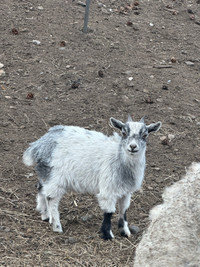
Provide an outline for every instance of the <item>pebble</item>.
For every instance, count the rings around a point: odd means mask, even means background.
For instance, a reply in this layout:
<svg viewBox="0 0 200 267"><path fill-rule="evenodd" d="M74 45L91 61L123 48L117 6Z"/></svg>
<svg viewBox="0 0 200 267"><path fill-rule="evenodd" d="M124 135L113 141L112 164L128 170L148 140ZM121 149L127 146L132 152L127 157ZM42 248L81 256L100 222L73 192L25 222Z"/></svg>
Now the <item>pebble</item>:
<svg viewBox="0 0 200 267"><path fill-rule="evenodd" d="M44 9L43 6L38 6L39 11L40 10L43 10Z"/></svg>
<svg viewBox="0 0 200 267"><path fill-rule="evenodd" d="M97 3L98 8L100 8L104 6L102 3Z"/></svg>
<svg viewBox="0 0 200 267"><path fill-rule="evenodd" d="M88 220L92 219L92 215L83 215L85 216L81 216L81 220L84 222L88 221Z"/></svg>
<svg viewBox="0 0 200 267"><path fill-rule="evenodd" d="M162 88L164 90L168 90L168 86L167 85L163 85Z"/></svg>
<svg viewBox="0 0 200 267"><path fill-rule="evenodd" d="M4 67L4 64L0 63L0 69Z"/></svg>
<svg viewBox="0 0 200 267"><path fill-rule="evenodd" d="M0 76L5 76L5 71L0 69Z"/></svg>
<svg viewBox="0 0 200 267"><path fill-rule="evenodd" d="M38 40L33 40L32 43L38 45L40 45L42 43Z"/></svg>
<svg viewBox="0 0 200 267"><path fill-rule="evenodd" d="M136 233L140 232L140 228L134 225L130 225L129 228L132 234L138 234Z"/></svg>
<svg viewBox="0 0 200 267"><path fill-rule="evenodd" d="M98 76L101 77L105 76L104 75L103 71L101 70L98 71Z"/></svg>
<svg viewBox="0 0 200 267"><path fill-rule="evenodd" d="M129 84L128 82L128 86L130 87L134 87L135 85L135 84L132 80Z"/></svg>
<svg viewBox="0 0 200 267"><path fill-rule="evenodd" d="M78 240L77 239L73 237L70 237L65 240L65 244L73 244L78 242Z"/></svg>
<svg viewBox="0 0 200 267"><path fill-rule="evenodd" d="M152 23L148 24L152 27L155 25Z"/></svg>
<svg viewBox="0 0 200 267"><path fill-rule="evenodd" d="M80 1L78 2L77 3L77 4L83 7L86 7L86 3L84 3Z"/></svg>
<svg viewBox="0 0 200 267"><path fill-rule="evenodd" d="M189 66L194 66L194 63L191 61L185 61L185 64Z"/></svg>

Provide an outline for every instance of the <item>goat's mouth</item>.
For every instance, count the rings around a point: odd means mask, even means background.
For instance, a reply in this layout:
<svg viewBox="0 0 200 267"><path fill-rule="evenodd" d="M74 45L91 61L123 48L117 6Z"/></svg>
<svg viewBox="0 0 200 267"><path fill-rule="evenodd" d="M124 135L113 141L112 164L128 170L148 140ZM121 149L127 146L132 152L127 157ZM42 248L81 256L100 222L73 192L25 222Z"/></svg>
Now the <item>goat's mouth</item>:
<svg viewBox="0 0 200 267"><path fill-rule="evenodd" d="M128 151L131 155L135 154L140 150L128 150Z"/></svg>

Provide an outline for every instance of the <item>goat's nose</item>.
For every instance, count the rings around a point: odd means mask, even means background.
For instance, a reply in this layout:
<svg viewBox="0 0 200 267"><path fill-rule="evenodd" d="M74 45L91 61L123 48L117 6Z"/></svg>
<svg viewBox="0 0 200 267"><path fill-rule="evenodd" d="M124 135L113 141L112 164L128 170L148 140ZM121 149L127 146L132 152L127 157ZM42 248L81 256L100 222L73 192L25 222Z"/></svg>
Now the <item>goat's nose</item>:
<svg viewBox="0 0 200 267"><path fill-rule="evenodd" d="M133 152L136 148L138 146L134 144L133 144L131 144L130 147Z"/></svg>

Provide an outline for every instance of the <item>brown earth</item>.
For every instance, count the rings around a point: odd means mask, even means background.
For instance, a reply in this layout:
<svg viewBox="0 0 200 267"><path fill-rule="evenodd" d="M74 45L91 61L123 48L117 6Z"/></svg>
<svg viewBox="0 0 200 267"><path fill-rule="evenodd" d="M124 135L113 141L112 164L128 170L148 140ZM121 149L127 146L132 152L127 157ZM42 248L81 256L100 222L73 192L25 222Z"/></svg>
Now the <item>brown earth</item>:
<svg viewBox="0 0 200 267"><path fill-rule="evenodd" d="M191 162L199 160L200 100L200 1L165 0L161 1L150 0L126 1L107 0L91 1L89 24L91 31L85 35L82 31L85 8L78 1L56 0L0 0L0 63L5 65L0 70L0 157L0 266L133 266L135 248L148 224L148 212L154 205L161 202L161 195L165 187L180 179ZM58 124L77 125L111 134L112 130L108 123L110 116L126 121L128 112L137 120L145 115L146 123L160 120L163 124L162 129L149 138L146 175L142 190L134 195L128 214L129 221L140 227L142 231L126 240L120 236L117 229L117 213L113 219L114 240L106 242L100 239L99 232L102 219L102 213L94 196L73 194L64 198L60 206L61 220L64 230L63 234L54 234L48 224L41 221L40 216L35 210L35 201L37 177L33 169L26 168L22 163L22 155L29 143L35 140L45 133L49 127Z"/></svg>

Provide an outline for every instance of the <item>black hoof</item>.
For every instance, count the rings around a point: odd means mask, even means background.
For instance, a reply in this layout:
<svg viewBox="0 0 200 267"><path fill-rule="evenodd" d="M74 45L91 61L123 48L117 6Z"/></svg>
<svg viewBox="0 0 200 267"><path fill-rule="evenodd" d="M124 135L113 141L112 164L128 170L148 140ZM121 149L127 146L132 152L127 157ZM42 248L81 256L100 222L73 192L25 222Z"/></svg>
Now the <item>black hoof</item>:
<svg viewBox="0 0 200 267"><path fill-rule="evenodd" d="M110 233L106 234L102 234L101 238L104 240L112 240L113 238L110 234Z"/></svg>
<svg viewBox="0 0 200 267"><path fill-rule="evenodd" d="M128 236L123 229L122 231L121 229L120 234L121 236L127 238L128 238Z"/></svg>
<svg viewBox="0 0 200 267"><path fill-rule="evenodd" d="M49 222L49 218L47 218L42 221L46 222Z"/></svg>

